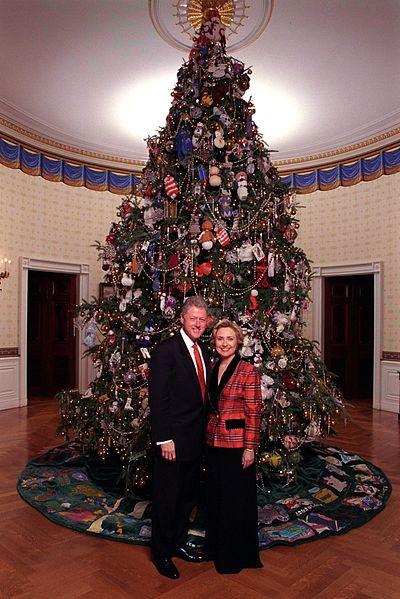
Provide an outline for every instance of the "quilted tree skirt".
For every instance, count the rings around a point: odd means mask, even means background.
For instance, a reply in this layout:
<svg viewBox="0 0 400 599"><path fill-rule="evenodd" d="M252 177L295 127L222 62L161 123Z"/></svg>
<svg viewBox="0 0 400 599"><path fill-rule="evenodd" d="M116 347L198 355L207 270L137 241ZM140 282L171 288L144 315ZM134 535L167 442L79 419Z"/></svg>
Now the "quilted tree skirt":
<svg viewBox="0 0 400 599"><path fill-rule="evenodd" d="M265 549L277 544L291 545L316 540L332 534L342 534L367 522L383 509L391 493L391 484L381 470L358 455L334 447L317 444L312 444L306 448L296 483L286 487L283 482L273 481L259 489L258 498L260 548ZM99 476L94 479L90 461L80 451L77 443L69 443L54 448L30 460L20 475L17 486L20 494L29 504L55 523L82 532L128 543L148 544L151 533L151 505L149 501L131 495L126 497L116 488L110 490L109 485L99 483ZM197 512L189 531L188 544L196 551L201 552L204 539L202 509Z"/></svg>

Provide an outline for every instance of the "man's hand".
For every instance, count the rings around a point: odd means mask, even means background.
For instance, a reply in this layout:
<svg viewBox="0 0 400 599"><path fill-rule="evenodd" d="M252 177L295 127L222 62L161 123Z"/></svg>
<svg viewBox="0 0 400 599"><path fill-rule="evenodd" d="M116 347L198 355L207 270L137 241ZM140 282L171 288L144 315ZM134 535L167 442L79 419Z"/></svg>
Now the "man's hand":
<svg viewBox="0 0 400 599"><path fill-rule="evenodd" d="M162 457L168 461L176 461L175 445L173 440L160 445Z"/></svg>

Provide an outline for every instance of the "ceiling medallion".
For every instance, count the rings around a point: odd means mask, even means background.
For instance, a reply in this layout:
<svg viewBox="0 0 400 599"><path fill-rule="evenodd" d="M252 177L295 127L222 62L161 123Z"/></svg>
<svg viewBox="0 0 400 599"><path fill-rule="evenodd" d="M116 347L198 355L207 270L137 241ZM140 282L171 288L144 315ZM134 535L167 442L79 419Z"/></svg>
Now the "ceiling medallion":
<svg viewBox="0 0 400 599"><path fill-rule="evenodd" d="M274 0L252 0L251 5L246 4L246 0L148 0L149 12L153 25L159 35L170 45L177 49L186 51L190 50L196 32L207 18L212 10L218 10L225 28L225 33L230 53L253 43L263 32L269 23L273 10Z"/></svg>
<svg viewBox="0 0 400 599"><path fill-rule="evenodd" d="M233 0L225 1L227 0L177 0L175 4L177 11L176 15L180 26L184 28L184 24L189 21L194 30L198 30L204 21L208 20L209 13L213 10L218 10L222 22L226 28L229 28L236 15L235 4L240 5L242 16L237 26L242 25L241 20L245 18L245 5L244 1L235 3Z"/></svg>

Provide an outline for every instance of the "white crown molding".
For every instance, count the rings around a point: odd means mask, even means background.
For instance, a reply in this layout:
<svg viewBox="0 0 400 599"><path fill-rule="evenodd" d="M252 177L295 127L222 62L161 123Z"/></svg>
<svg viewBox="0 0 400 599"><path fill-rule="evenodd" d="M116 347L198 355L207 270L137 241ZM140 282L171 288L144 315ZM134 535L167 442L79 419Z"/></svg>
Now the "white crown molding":
<svg viewBox="0 0 400 599"><path fill-rule="evenodd" d="M63 157L113 169L130 171L142 169L147 160L147 153L137 154L122 146L107 146L94 143L87 139L72 136L35 118L30 114L20 110L15 106L0 97L0 131L37 149ZM350 132L346 135L331 138L327 144L319 144L295 148L289 152L279 152L274 155L274 163L281 172L293 172L346 161L364 154L371 153L400 140L400 111L395 111Z"/></svg>

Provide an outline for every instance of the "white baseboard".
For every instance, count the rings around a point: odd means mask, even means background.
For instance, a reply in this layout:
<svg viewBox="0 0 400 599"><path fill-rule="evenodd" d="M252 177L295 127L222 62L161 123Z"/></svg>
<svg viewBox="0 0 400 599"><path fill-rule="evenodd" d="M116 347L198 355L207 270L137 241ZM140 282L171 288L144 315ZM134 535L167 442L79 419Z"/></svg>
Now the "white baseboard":
<svg viewBox="0 0 400 599"><path fill-rule="evenodd" d="M400 362L396 361L386 361L384 359L381 363L381 398L380 407L382 410L399 413L400 391L400 381L399 377L400 373Z"/></svg>
<svg viewBox="0 0 400 599"><path fill-rule="evenodd" d="M20 407L19 380L19 373L20 359L17 355L13 357L0 357L0 410L18 407Z"/></svg>

